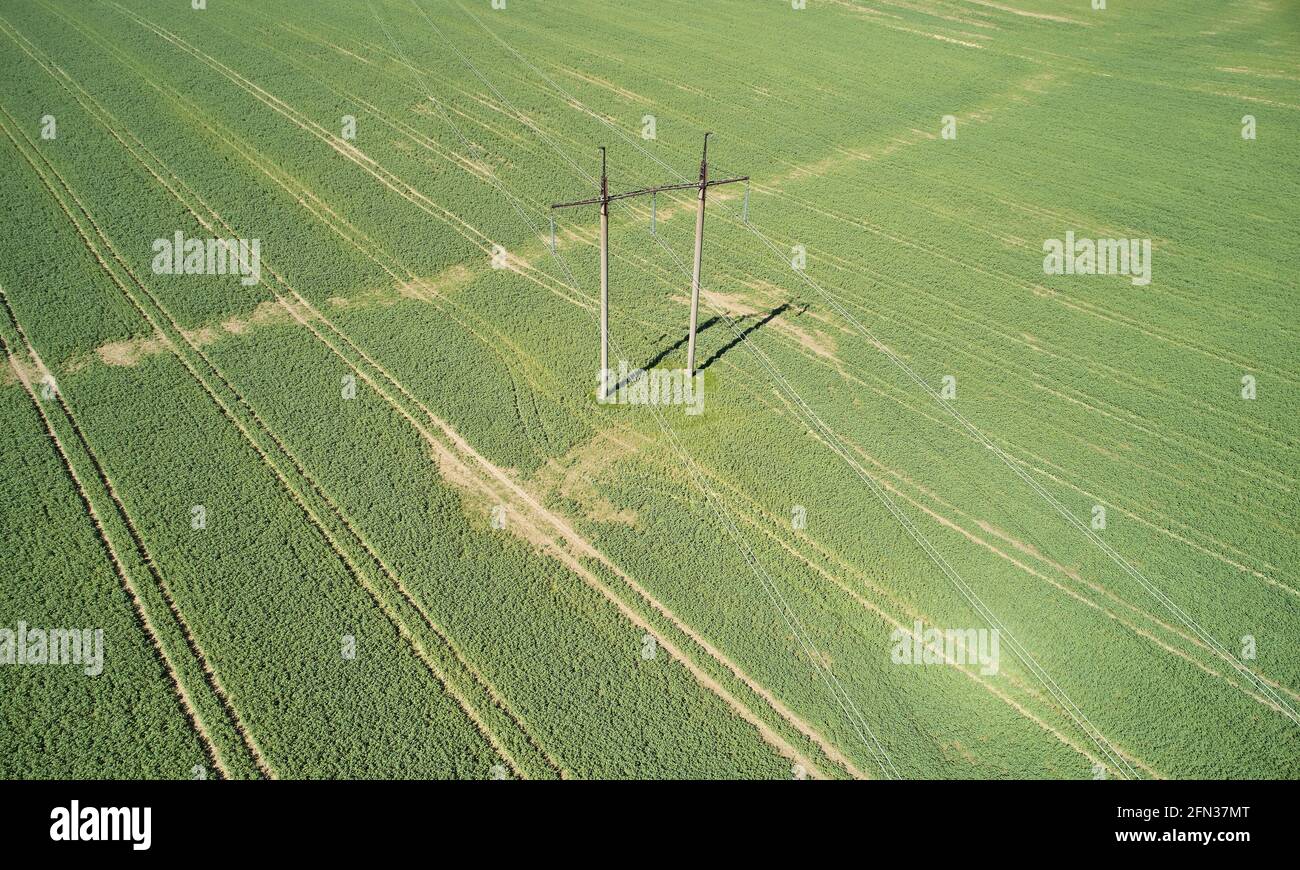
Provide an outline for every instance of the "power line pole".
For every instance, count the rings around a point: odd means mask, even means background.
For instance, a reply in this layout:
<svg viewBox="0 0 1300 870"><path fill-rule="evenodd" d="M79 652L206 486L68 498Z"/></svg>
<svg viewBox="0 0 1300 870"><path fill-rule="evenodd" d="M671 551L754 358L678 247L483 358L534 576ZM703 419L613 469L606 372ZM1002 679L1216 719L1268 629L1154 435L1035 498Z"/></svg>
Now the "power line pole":
<svg viewBox="0 0 1300 870"><path fill-rule="evenodd" d="M688 374L692 376L696 373L695 358L697 325L703 242L703 232L707 192L708 188L721 185L749 181L749 176L710 181L708 174L707 151L710 133L706 132L699 172L697 209L691 295L688 346Z"/></svg>
<svg viewBox="0 0 1300 870"><path fill-rule="evenodd" d="M691 293L688 346L688 375L693 376L695 372L695 356L698 308L706 195L708 183L707 158L708 137L712 134L706 131L699 173L699 183Z"/></svg>
<svg viewBox="0 0 1300 870"><path fill-rule="evenodd" d="M609 392L608 339L608 216L609 202L606 169L606 149L602 145L601 150L602 156L600 218L600 282L601 286L600 307L600 374L599 389L601 398L608 398Z"/></svg>
<svg viewBox="0 0 1300 870"><path fill-rule="evenodd" d="M707 188L716 186L750 180L748 176L709 181L707 166L707 147L710 134L706 132L698 182L691 182L663 185L611 195L608 191L606 167L606 147L600 146L602 161L599 197L551 205L552 210L598 204L600 208L600 269L601 291L600 320L600 375L599 398L607 398L610 390L608 360L608 220L609 204L614 201L667 191L694 189L698 190L698 199L688 345L688 370L692 376L695 372L695 346L702 253L704 212ZM654 204L652 199L652 222Z"/></svg>

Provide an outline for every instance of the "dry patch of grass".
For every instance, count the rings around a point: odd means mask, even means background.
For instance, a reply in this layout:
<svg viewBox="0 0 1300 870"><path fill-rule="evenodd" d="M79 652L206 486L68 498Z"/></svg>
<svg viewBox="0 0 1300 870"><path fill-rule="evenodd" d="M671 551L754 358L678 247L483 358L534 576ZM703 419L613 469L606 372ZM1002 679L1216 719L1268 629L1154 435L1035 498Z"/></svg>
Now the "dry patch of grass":
<svg viewBox="0 0 1300 870"><path fill-rule="evenodd" d="M435 296L443 296L469 282L473 276L465 266L457 265L432 278L418 278L409 282L366 289L349 296L331 297L328 301L331 306L345 310L390 307L405 299L427 302ZM212 345L229 337L245 337L260 327L298 324L318 318L306 306L293 300L279 301L265 300L247 314L231 316L217 323L182 331L183 336L200 347ZM78 371L95 362L112 367L130 367L139 364L144 358L169 351L165 342L159 335L149 335L109 342L97 348L91 353L70 360L63 369L68 372Z"/></svg>
<svg viewBox="0 0 1300 870"><path fill-rule="evenodd" d="M550 459L534 476L530 487L545 497L556 495L574 502L581 506L587 518L593 521L619 523L634 527L637 517L636 511L626 508L619 509L600 494L598 484L612 475L614 467L621 461L637 454L650 440L636 432L607 430L598 433L589 441L574 448L562 457Z"/></svg>

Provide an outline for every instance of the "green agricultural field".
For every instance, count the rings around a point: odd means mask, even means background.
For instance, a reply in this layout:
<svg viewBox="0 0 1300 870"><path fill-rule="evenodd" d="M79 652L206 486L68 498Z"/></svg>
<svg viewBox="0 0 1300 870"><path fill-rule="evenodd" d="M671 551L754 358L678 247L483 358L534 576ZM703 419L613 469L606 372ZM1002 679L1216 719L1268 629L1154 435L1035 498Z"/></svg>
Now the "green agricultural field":
<svg viewBox="0 0 1300 870"><path fill-rule="evenodd" d="M1300 778L1300 11L1296 3L1093 0L294 0L0 0L0 347L7 358L0 377L0 778L415 778L1249 779ZM610 194L674 184L676 188L608 203L611 397L601 399L599 206L549 207L598 197L604 145ZM708 131L708 178L706 205L694 377L686 370L701 149Z"/></svg>

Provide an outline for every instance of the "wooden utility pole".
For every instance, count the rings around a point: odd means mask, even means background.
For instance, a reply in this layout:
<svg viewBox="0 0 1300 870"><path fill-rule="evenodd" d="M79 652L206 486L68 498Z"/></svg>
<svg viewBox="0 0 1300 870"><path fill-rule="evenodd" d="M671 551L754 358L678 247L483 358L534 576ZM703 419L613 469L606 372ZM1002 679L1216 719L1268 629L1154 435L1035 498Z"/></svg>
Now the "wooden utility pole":
<svg viewBox="0 0 1300 870"><path fill-rule="evenodd" d="M695 372L695 354L702 253L706 193L708 184L707 159L707 146L710 133L705 132L704 147L699 173L699 183L690 307L688 347L688 375L693 376Z"/></svg>
<svg viewBox="0 0 1300 870"><path fill-rule="evenodd" d="M603 145L600 149L602 153L600 220L600 370L599 389L601 399L608 397L610 386L609 382L608 347L608 218L609 202L606 169L606 150Z"/></svg>
<svg viewBox="0 0 1300 870"><path fill-rule="evenodd" d="M706 192L709 187L749 180L748 176L709 181L707 167L707 147L710 134L706 132L699 181L664 185L611 195L608 191L606 168L606 147L600 146L602 161L599 196L583 200L554 204L552 210L598 204L600 208L600 269L601 291L600 318L600 378L599 395L602 399L608 397L610 391L608 359L608 215L610 202L666 191L693 189L698 190L698 198L688 345L688 368L691 375L695 374L695 347L702 254L704 213Z"/></svg>

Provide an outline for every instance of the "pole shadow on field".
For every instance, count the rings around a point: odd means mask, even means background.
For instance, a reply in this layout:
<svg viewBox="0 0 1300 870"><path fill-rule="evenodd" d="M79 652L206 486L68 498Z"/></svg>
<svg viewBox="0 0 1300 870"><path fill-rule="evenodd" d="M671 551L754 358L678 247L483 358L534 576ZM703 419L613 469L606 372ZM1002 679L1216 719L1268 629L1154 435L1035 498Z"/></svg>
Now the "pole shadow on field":
<svg viewBox="0 0 1300 870"><path fill-rule="evenodd" d="M725 354L744 340L751 334L791 308L791 302L785 302L771 310L759 320L748 325L738 334L711 355L697 368L701 371L706 369ZM711 319L710 324L720 319L716 317Z"/></svg>
<svg viewBox="0 0 1300 870"><path fill-rule="evenodd" d="M704 370L754 332L790 309L792 305L787 301L771 309L759 319L745 327L742 332L717 350L697 368L698 372ZM688 337L684 336L657 353L641 367L641 371L650 371L674 352L687 344ZM697 335L722 322L722 318L716 315L698 325ZM630 375L627 379L611 388L615 390L631 384L636 378ZM736 322L751 320L755 315L750 315L746 317L738 318Z"/></svg>

